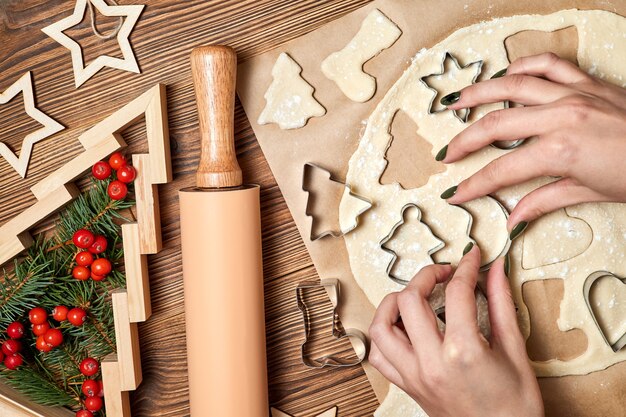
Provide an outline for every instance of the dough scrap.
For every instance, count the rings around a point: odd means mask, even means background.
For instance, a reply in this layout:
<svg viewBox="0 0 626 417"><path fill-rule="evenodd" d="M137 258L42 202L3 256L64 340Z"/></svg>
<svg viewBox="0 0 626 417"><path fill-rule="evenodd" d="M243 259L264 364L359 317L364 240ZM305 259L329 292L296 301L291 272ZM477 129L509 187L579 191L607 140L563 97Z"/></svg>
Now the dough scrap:
<svg viewBox="0 0 626 417"><path fill-rule="evenodd" d="M325 116L326 110L313 96L314 88L301 77L302 68L287 53L281 53L272 69L273 81L264 95L266 101L266 105L258 119L259 124L277 123L281 129L292 129L301 128L306 125L309 118Z"/></svg>
<svg viewBox="0 0 626 417"><path fill-rule="evenodd" d="M426 105L433 94L420 82L420 78L438 71L445 52L450 51L464 63L484 59L483 71L478 81L486 79L509 64L504 42L507 37L524 30L553 31L575 25L579 37L578 62L585 71L621 86L626 86L626 19L611 12L595 10L566 10L548 15L524 15L501 18L460 29L430 49L420 51L402 76L390 89L369 117L366 130L350 160L346 181L376 201L376 205L363 216L360 226L345 238L352 271L357 282L373 305L377 306L387 293L403 289L402 285L386 280L386 254L376 245L398 220L398 210L409 202L416 202L423 214L422 220L447 246L433 256L437 262L436 256L453 247L462 249L447 252L455 257L446 260L459 261L463 246L470 238L465 233L470 216L464 217L438 197L442 192L466 178L488 163L509 151L487 147L454 164L447 165L445 172L431 176L428 183L419 189L404 190L397 184L380 185L379 179L385 167L384 155L391 139L389 132L393 116L399 109L405 112L418 124L418 134L433 144L433 155L466 127L449 112L428 115ZM616 353L608 346L595 324L583 297L582 288L587 277L595 271L609 271L619 276L626 276L626 204L597 203L569 207L568 214L586 221L593 231L593 240L585 252L569 260L528 270L522 268L522 239L515 240L510 249L511 264L510 281L517 306L520 328L527 339L530 333L528 310L523 302L521 287L524 282L549 278L563 279L564 293L558 324L559 330L582 329L588 338L588 349L581 355L568 361L554 360L532 363L537 376L581 375L604 369L626 359L626 348ZM472 229L472 234L495 233L500 239L495 246L488 241L480 248L496 253L501 251L504 216L498 204L486 201L480 219L497 219L497 229L488 221L477 222L477 227L491 229L484 232ZM408 396L392 386L388 396L375 415L400 417L420 415ZM510 212L523 196L554 179L544 178L499 191L494 195ZM500 103L475 108L473 112L477 119L504 105Z"/></svg>
<svg viewBox="0 0 626 417"><path fill-rule="evenodd" d="M586 251L592 242L593 233L589 225L583 220L568 215L565 208L543 216L530 224L524 233L523 240L522 268L531 269L543 266L562 262L573 258Z"/></svg>
<svg viewBox="0 0 626 417"><path fill-rule="evenodd" d="M382 51L390 47L402 34L401 30L379 10L375 8L363 21L360 29L353 39L343 49L328 56L321 64L322 71L326 77L335 82L344 94L350 99L356 102L365 102L372 98L376 90L376 79L363 71L363 65Z"/></svg>

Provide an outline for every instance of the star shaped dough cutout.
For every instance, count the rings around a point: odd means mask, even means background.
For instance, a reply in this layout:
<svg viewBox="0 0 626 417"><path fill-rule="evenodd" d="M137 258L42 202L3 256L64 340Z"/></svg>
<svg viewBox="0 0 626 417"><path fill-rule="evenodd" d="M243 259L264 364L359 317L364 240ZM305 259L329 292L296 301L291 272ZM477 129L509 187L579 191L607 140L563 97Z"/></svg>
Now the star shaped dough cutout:
<svg viewBox="0 0 626 417"><path fill-rule="evenodd" d="M64 129L65 127L35 107L35 104L31 72L27 72L0 95L0 105L8 103L10 101L21 92L23 93L24 109L27 114L43 126L35 131L28 134L23 139L19 157L4 143L0 141L0 154L13 168L23 178L25 178L30 160L34 144Z"/></svg>
<svg viewBox="0 0 626 417"><path fill-rule="evenodd" d="M331 408L318 415L317 417L336 417L338 408L335 406ZM273 407L271 409L271 417L294 417L277 409Z"/></svg>
<svg viewBox="0 0 626 417"><path fill-rule="evenodd" d="M480 74L482 69L483 61L481 60L470 63L462 67L456 58L448 52L444 56L441 68L441 72L436 73L420 78L421 82L434 93L431 101L429 105L428 113L431 114L446 111L447 107L440 103L440 99L451 93L456 92L469 85L474 83ZM452 110L455 117L461 122L466 123L469 117L470 109L462 109L460 110Z"/></svg>
<svg viewBox="0 0 626 417"><path fill-rule="evenodd" d="M107 4L102 0L77 0L73 14L56 22L42 29L42 31L65 47L70 50L76 88L77 88L106 66L135 73L141 73L129 41L129 37L145 5L128 5L120 6ZM83 19L87 6L88 1L104 16L113 17L125 17L117 36L117 40L121 50L123 59L102 55L98 56L95 60L85 67L82 51L80 45L64 33L64 31L80 23Z"/></svg>

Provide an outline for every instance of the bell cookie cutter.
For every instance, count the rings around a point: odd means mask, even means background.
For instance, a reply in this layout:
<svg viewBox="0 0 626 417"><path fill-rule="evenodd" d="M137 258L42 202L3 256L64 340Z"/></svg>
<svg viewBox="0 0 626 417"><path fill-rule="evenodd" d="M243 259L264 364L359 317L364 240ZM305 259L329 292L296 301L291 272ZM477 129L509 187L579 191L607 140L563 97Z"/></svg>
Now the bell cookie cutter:
<svg viewBox="0 0 626 417"><path fill-rule="evenodd" d="M337 238L343 236L353 230L358 226L358 220L359 216L371 208L374 203L370 200L353 192L351 186L332 177L331 172L312 163L306 163L303 169L302 186L302 190L308 194L307 204L305 210L306 216L311 217L312 221L310 235L310 240L315 241L327 236L331 236ZM356 213L353 223L338 231L334 230L325 230L317 234L314 233L313 225L315 222L315 217L310 211L311 194L316 192L307 189L308 180L311 175L313 169L323 172L327 177L331 181L341 185L344 187L344 196L346 192L351 196L367 204L365 208Z"/></svg>
<svg viewBox="0 0 626 417"><path fill-rule="evenodd" d="M595 324L608 346L616 353L626 346L626 333L619 338L615 342L611 343L604 332L599 323L590 301L590 292L592 287L595 282L602 278L614 278L619 280L626 284L626 278L622 278L610 272L604 271L598 271L591 274L585 281L583 288L583 295L588 308Z"/></svg>
<svg viewBox="0 0 626 417"><path fill-rule="evenodd" d="M362 331L355 329L350 329L340 330L338 326L338 315L336 312L338 306L340 293L340 283L338 279L326 279L319 282L303 282L298 285L296 289L296 298L297 304L303 315L305 334L305 340L301 347L301 358L304 365L311 368L338 367L346 367L359 365L367 356L368 350L367 339L365 335ZM349 338L356 354L356 360L348 360L337 357L333 353L326 354L318 358L311 358L306 351L311 332L311 319L307 305L304 301L303 291L307 289L320 288L322 287L325 289L333 306L332 313L332 334L335 339L339 340L345 338Z"/></svg>
<svg viewBox="0 0 626 417"><path fill-rule="evenodd" d="M409 281L394 276L392 272L394 264L399 258L396 252L385 246L393 237L397 229L405 223L405 213L410 208L415 208L417 211L417 221L421 222L422 212L420 208L415 203L408 203L402 207L400 220L394 225L388 234L379 243L379 247L385 252L391 255L392 259L390 260L386 269L386 273L389 278L400 285L408 285ZM429 257L436 252L444 247L445 243L434 234L428 225L422 222L422 223L440 243L440 244L428 251L428 255ZM470 229L471 227L471 221L470 223Z"/></svg>

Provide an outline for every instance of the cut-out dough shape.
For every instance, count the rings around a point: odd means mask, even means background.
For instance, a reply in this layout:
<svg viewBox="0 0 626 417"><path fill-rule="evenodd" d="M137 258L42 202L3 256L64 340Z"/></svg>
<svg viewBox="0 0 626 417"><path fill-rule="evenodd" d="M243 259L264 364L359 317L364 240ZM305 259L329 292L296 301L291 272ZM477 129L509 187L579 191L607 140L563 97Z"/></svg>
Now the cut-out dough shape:
<svg viewBox="0 0 626 417"><path fill-rule="evenodd" d="M593 239L593 232L588 224L583 220L568 215L565 209L561 209L543 216L530 224L523 236L523 245L522 266L526 269L532 269L542 266L564 262L585 252L591 244Z"/></svg>
<svg viewBox="0 0 626 417"><path fill-rule="evenodd" d="M321 64L322 71L326 77L335 82L342 92L350 99L356 102L365 102L371 99L376 91L376 78L364 72L363 67L365 63L375 57L382 51L392 46L403 32L388 18L380 10L375 9L365 18L357 34L343 49L328 56Z"/></svg>
<svg viewBox="0 0 626 417"><path fill-rule="evenodd" d="M335 406L325 411L317 416L318 417L336 417L338 408ZM271 410L271 417L294 417L276 408L272 407Z"/></svg>
<svg viewBox="0 0 626 417"><path fill-rule="evenodd" d="M529 311L531 328L531 332L526 342L529 357L535 361L546 361L554 359L563 360L570 360L584 353L587 348L587 339L585 333L579 329L574 329L563 332L558 327L557 323L560 312L560 305L559 301L563 299L564 291L564 281L560 279L547 279L527 282L522 286L522 296Z"/></svg>
<svg viewBox="0 0 626 417"><path fill-rule="evenodd" d="M135 73L141 73L130 43L129 37L145 5L109 5L103 0L77 0L75 6L73 14L56 22L42 29L42 31L65 47L70 50L76 89L93 76L105 66ZM74 40L64 33L67 29L77 25L83 20L88 1L104 16L113 17L124 16L124 20L117 35L117 41L120 47L123 59L103 55L99 56L92 62L85 67L81 46Z"/></svg>
<svg viewBox="0 0 626 417"><path fill-rule="evenodd" d="M376 205L364 215L360 226L345 238L351 269L356 281L373 305L377 307L386 294L404 288L386 277L388 255L377 244L398 220L398 211L407 203L416 203L422 211L422 221L447 245L457 247L468 240L464 235L470 216L463 216L439 197L444 190L458 184L495 159L508 152L494 147L486 147L453 164L446 165L446 172L431 176L427 184L417 189L404 190L397 184L380 185L380 178L385 167L385 155L392 137L388 132L397 110L405 111L417 124L419 135L433 144L433 156L467 126L446 113L428 114L427 104L434 94L420 82L420 78L439 71L443 54L450 50L463 63L484 60L483 72L479 79L486 79L509 64L504 42L509 37L523 30L553 31L573 26L578 29L578 61L583 70L601 76L605 81L621 86L626 75L626 19L610 12L591 10L566 10L548 15L529 15L500 18L459 29L438 44L417 54L408 68L381 100L368 119L366 128L350 160L346 179L355 189L376 201ZM588 340L587 351L572 360L533 361L532 366L538 376L582 375L601 370L626 360L626 348L616 352L606 343L585 303L582 285L593 271L610 271L619 276L626 276L625 248L626 242L626 205L597 203L568 208L568 213L589 223L594 235L591 245L585 252L569 260L529 270L522 268L522 238L513 242L510 252L511 268L509 277L513 296L518 308L519 325L525 338L530 336L530 319L521 294L522 285L526 282L546 278L563 278L564 293L557 325L562 332L577 328L584 332ZM555 179L543 178L498 191L494 195L510 212L525 195ZM381 410L396 410L387 414L399 417L411 416L402 409L395 394L390 394L389 401L382 401ZM491 111L504 108L501 102L473 108L470 123ZM497 213L493 201L476 216L488 212ZM476 221L477 227L491 227L491 221ZM454 257L445 260L457 262L461 252L453 252ZM434 260L447 249L447 247L434 254ZM495 253L502 250L494 246L488 249Z"/></svg>
<svg viewBox="0 0 626 417"><path fill-rule="evenodd" d="M616 352L622 350L626 344L626 279L622 278L610 273L600 271L591 275L585 284L585 292L590 310L592 315L608 345Z"/></svg>
<svg viewBox="0 0 626 417"><path fill-rule="evenodd" d="M385 157L387 164L379 182L383 185L398 182L403 189L411 189L420 187L426 184L431 176L445 171L445 165L432 158L432 144L417 134L417 127L414 121L403 111L398 111L394 118L391 133L393 138L386 152Z"/></svg>
<svg viewBox="0 0 626 417"><path fill-rule="evenodd" d="M371 208L373 203L365 198L352 192L351 186L333 178L330 172L313 164L308 163L304 165L302 184L302 188L308 195L307 203L305 211L306 215L312 218L311 231L311 241L327 236L339 237L348 233L357 227L359 216ZM326 198L320 202L319 196L323 197L334 192L333 188L341 190L341 195L333 207L332 199ZM336 213L341 213L335 225L333 220L325 218ZM324 180L321 184L318 180Z"/></svg>
<svg viewBox="0 0 626 417"><path fill-rule="evenodd" d="M440 103L441 98L451 93L459 91L463 88L474 83L482 71L483 60L479 60L469 63L462 67L455 56L448 52L446 52L443 57L440 71L427 76L420 79L424 85L432 91L432 97L428 109L428 113L432 114L446 111L447 107ZM470 109L462 109L460 110L452 110L453 115L461 122L466 123L469 117Z"/></svg>
<svg viewBox="0 0 626 417"><path fill-rule="evenodd" d="M273 80L265 94L266 105L258 119L259 124L277 123L281 129L291 129L302 128L310 118L323 116L326 112L325 108L313 97L314 89L301 75L302 69L287 53L281 53L277 59L272 69Z"/></svg>
<svg viewBox="0 0 626 417"><path fill-rule="evenodd" d="M415 204L408 204L402 210L402 220L393 227L386 238L380 243L383 250L392 256L387 269L389 278L395 281L406 285L422 267L433 264L432 254L444 247L444 242L437 238L427 226L421 222L421 211Z"/></svg>
<svg viewBox="0 0 626 417"><path fill-rule="evenodd" d="M65 127L38 109L35 105L34 93L33 89L31 72L29 71L23 75L0 95L0 105L8 103L10 101L22 91L25 112L32 118L44 126L28 134L23 139L19 157L4 143L0 142L0 154L13 168L22 178L25 178L28 168L34 144L64 129Z"/></svg>
<svg viewBox="0 0 626 417"><path fill-rule="evenodd" d="M512 62L521 57L536 55L543 53L550 52L554 53L560 57L578 65L577 52L578 54L578 35L576 26L570 26L570 27L550 32L532 30L522 31L508 37L505 41L505 46L509 62Z"/></svg>

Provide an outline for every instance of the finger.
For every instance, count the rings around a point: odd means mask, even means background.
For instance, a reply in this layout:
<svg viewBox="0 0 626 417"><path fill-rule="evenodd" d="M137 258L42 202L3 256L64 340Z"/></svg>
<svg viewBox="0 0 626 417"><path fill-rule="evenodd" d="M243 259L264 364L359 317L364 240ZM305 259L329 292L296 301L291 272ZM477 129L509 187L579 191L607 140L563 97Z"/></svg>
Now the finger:
<svg viewBox="0 0 626 417"><path fill-rule="evenodd" d="M468 334L479 335L479 330L477 319L477 313L475 293L481 259L479 247L475 244L470 251L462 258L453 277L447 285L445 296L445 304L446 326L445 339L451 335Z"/></svg>
<svg viewBox="0 0 626 417"><path fill-rule="evenodd" d="M492 342L503 345L505 349L519 349L523 344L523 338L517 323L517 317L509 283L504 271L504 258L500 258L493 263L489 271L487 278L487 298L491 331L491 338Z"/></svg>
<svg viewBox="0 0 626 417"><path fill-rule="evenodd" d="M575 93L575 90L557 83L531 76L530 75L510 75L473 84L461 90L459 100L451 105L447 106L450 109L455 110L474 107L480 105L505 101L510 101L525 105L540 105L550 103Z"/></svg>
<svg viewBox="0 0 626 417"><path fill-rule="evenodd" d="M398 296L398 304L404 327L414 348L419 357L427 357L436 353L442 344L442 337L437 325L435 314L429 304L427 299L432 292L436 284L446 281L452 271L451 265L431 265L424 268L413 278L409 284Z"/></svg>
<svg viewBox="0 0 626 417"><path fill-rule="evenodd" d="M407 335L395 325L400 316L397 301L398 293L393 293L386 296L380 304L377 309L371 325L369 329L369 333L372 341L376 343L382 353L396 369L400 369L405 361L416 360L414 353Z"/></svg>
<svg viewBox="0 0 626 417"><path fill-rule="evenodd" d="M460 204L489 194L505 187L525 182L535 178L547 175L559 176L563 174L559 169L560 165L549 158L543 150L541 140L525 145L494 160L458 185L455 194L446 200L451 204Z"/></svg>
<svg viewBox="0 0 626 417"><path fill-rule="evenodd" d="M597 191L592 190L570 178L564 178L543 186L531 192L521 199L510 214L507 225L510 230L518 224L524 221L529 222L556 210L573 205L586 202L597 202L610 201L610 199Z"/></svg>
<svg viewBox="0 0 626 417"><path fill-rule="evenodd" d="M496 141L504 140L504 141L543 135L557 128L558 119L554 117L555 109L551 106L536 106L534 107L519 107L492 111L454 137L448 145L445 158L441 162L448 163L455 162L476 151Z"/></svg>
<svg viewBox="0 0 626 417"><path fill-rule="evenodd" d="M403 381L398 371L381 352L376 343L373 340L370 345L369 362L386 378L395 385L401 388L403 387Z"/></svg>
<svg viewBox="0 0 626 417"><path fill-rule="evenodd" d="M522 74L543 77L551 81L563 84L571 84L591 80L590 76L572 63L552 53L541 54L516 59L507 69L507 76L517 74Z"/></svg>

